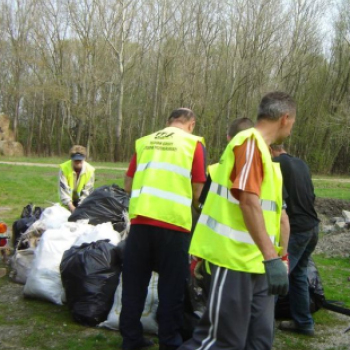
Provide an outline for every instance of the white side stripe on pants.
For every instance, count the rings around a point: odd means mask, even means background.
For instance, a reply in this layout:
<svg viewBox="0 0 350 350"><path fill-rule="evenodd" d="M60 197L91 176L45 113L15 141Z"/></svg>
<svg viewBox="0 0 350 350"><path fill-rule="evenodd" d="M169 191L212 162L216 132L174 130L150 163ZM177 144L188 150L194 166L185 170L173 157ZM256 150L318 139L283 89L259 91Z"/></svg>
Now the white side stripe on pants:
<svg viewBox="0 0 350 350"><path fill-rule="evenodd" d="M222 295L227 274L227 269L219 267L218 266L215 274L214 281L210 298L209 311L209 315L210 327L208 336L203 340L201 346L197 350L209 350L212 345L216 342L217 338L217 334L219 322L219 313L221 305ZM218 288L218 294L216 299L216 291ZM221 279L218 277L222 275ZM219 288L217 287L219 283ZM216 300L216 305L214 304Z"/></svg>

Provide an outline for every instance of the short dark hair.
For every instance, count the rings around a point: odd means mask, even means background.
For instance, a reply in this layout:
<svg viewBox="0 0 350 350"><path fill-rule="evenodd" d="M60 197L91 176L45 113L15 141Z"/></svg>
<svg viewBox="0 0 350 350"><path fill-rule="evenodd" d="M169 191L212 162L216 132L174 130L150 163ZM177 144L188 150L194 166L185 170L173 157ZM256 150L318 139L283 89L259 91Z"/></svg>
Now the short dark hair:
<svg viewBox="0 0 350 350"><path fill-rule="evenodd" d="M272 150L274 150L278 152L286 151L286 146L285 148L284 144L271 144L270 146Z"/></svg>
<svg viewBox="0 0 350 350"><path fill-rule="evenodd" d="M246 129L253 127L254 125L253 121L251 119L244 117L240 118L238 118L233 121L229 126L228 128L227 135L232 138L239 132Z"/></svg>
<svg viewBox="0 0 350 350"><path fill-rule="evenodd" d="M168 123L172 123L175 119L176 120L183 122L186 122L190 120L195 118L195 116L194 112L190 109L186 108L179 108L172 111L168 119Z"/></svg>
<svg viewBox="0 0 350 350"><path fill-rule="evenodd" d="M294 99L287 93L283 92L275 91L277 92L271 92L267 94L263 97L259 106L257 119L258 121L263 119L274 120L278 120L282 116L287 113L292 117L296 115L296 103Z"/></svg>

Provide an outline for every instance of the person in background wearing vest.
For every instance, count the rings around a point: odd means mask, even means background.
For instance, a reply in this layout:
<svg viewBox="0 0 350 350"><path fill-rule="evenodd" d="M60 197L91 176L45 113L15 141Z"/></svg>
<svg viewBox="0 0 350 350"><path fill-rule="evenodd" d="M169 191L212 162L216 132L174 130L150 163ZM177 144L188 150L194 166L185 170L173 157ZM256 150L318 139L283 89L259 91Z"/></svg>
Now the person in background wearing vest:
<svg viewBox="0 0 350 350"><path fill-rule="evenodd" d="M74 145L70 151L70 160L61 164L60 163L59 180L59 194L61 203L65 206L72 212L74 211L77 206L81 204L86 197L91 194L94 188L95 176L94 174L95 170L90 164L85 161L86 157L86 148L79 145Z"/></svg>
<svg viewBox="0 0 350 350"><path fill-rule="evenodd" d="M239 132L245 130L254 126L254 124L252 120L248 118L242 117L243 118L238 118L233 121L229 126L227 132L226 139L227 137L227 142L230 142L235 135ZM209 165L208 168L209 169L206 183L205 183L201 194L199 199L200 205L202 207L204 203L208 193L211 183L210 169L212 169L218 165L218 163L214 163L216 164Z"/></svg>
<svg viewBox="0 0 350 350"><path fill-rule="evenodd" d="M192 255L190 267L191 275L202 282L201 285L203 289L203 294L206 299L209 292L211 276L207 271L207 267L203 264L203 260L193 256ZM241 131L245 130L254 126L254 124L252 120L243 116L242 118L238 118L232 121L227 130L227 142L231 141L233 137ZM203 189L199 198L200 207L203 207L206 198L209 191L212 180L211 181L210 171L214 169L218 166L218 162L209 166L208 167L208 173L207 180L204 185Z"/></svg>
<svg viewBox="0 0 350 350"><path fill-rule="evenodd" d="M274 295L285 295L288 291L288 276L286 267L281 258L283 249L280 245L280 226L282 207L282 176L279 164L272 162L269 146L274 143L280 143L289 136L296 117L296 103L288 94L281 92L271 92L263 97L260 103L255 127L238 133L227 146L216 169L211 173L212 183L191 241L190 254L206 260L211 264L212 278L207 307L193 334L193 338L181 345L180 350L221 350L225 349L238 350L271 350L273 341L274 315Z"/></svg>
<svg viewBox="0 0 350 350"><path fill-rule="evenodd" d="M191 206L198 208L198 199L206 179L206 168L204 138L192 135L195 124L195 115L190 109L180 108L173 111L168 119L166 128L137 140L135 153L130 163L125 179L125 191L131 193L129 212L131 226L124 255L122 281L123 285L122 298L122 308L120 318L120 330L123 337L122 350L135 350L154 345L152 341L143 337L143 330L140 320L143 310L152 271L159 272L158 290L159 304L157 313L159 346L160 350L174 350L182 344L182 338L179 331L182 324L184 291L189 273L188 250L191 237L190 233L192 222Z"/></svg>
<svg viewBox="0 0 350 350"><path fill-rule="evenodd" d="M314 335L314 322L310 312L309 288L307 278L307 269L308 261L317 244L319 221L314 206L315 195L310 173L309 169L306 163L300 159L292 156L288 154L282 145L272 145L271 147L273 156L275 161L280 163L284 183L288 196L286 200L287 206L287 212L290 222L290 236L288 248L290 267L289 284L290 282L289 292L290 310L293 321L282 321L279 326L280 330L296 332L306 335Z"/></svg>

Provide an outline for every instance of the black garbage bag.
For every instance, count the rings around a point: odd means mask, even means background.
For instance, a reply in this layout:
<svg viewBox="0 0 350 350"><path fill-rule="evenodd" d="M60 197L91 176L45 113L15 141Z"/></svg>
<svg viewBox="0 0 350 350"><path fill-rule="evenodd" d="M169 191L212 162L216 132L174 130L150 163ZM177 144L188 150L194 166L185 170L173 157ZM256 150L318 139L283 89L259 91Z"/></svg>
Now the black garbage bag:
<svg viewBox="0 0 350 350"><path fill-rule="evenodd" d="M310 300L310 312L314 313L320 309L323 305L325 299L324 292L321 279L317 269L314 262L310 256L307 269ZM291 318L289 296L287 295L283 297L279 297L275 307L275 319L286 319Z"/></svg>
<svg viewBox="0 0 350 350"><path fill-rule="evenodd" d="M118 249L107 241L102 240L84 244L78 247L74 246L65 252L60 265L61 277L64 288L66 293L67 303L75 320L83 325L94 326L106 320L109 312L113 304L115 291L118 285L121 271L121 261Z"/></svg>
<svg viewBox="0 0 350 350"><path fill-rule="evenodd" d="M315 312L317 311L322 307L325 300L325 296L323 287L320 275L319 274L316 266L312 258L310 258L308 262L308 281L309 287L310 299L312 299L313 303L310 302L310 306L311 312Z"/></svg>
<svg viewBox="0 0 350 350"><path fill-rule="evenodd" d="M41 207L37 207L30 203L24 207L21 214L20 219L15 221L12 226L12 244L14 248L24 249L28 248L28 246L17 247L19 242L22 234L26 232L29 227L36 221L39 219L43 210Z"/></svg>
<svg viewBox="0 0 350 350"><path fill-rule="evenodd" d="M89 219L89 224L95 225L107 222L112 222L114 229L119 232L123 231L125 228L125 222L123 212L128 210L129 202L129 195L117 185L112 185L110 186L103 186L96 189L85 199L81 205L79 205L68 219L68 221L73 222L83 219Z"/></svg>

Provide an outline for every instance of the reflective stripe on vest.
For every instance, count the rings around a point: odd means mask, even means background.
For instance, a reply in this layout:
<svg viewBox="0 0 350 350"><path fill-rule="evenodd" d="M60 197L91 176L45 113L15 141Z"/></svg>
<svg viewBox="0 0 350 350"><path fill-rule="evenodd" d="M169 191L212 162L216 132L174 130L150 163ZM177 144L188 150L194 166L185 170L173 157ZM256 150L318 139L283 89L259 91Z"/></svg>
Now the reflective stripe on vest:
<svg viewBox="0 0 350 350"><path fill-rule="evenodd" d="M181 129L174 127L168 127L160 131L137 140L136 144L137 166L133 179L130 203L129 208L129 216L131 220L137 216L142 216L177 226L189 231L191 230L192 222L192 216L191 207L193 194L192 193L191 174L194 155L198 142L205 142L202 138L190 134Z"/></svg>
<svg viewBox="0 0 350 350"><path fill-rule="evenodd" d="M230 202L238 205L239 201L234 197L233 196L230 190L226 187L222 185L216 183L212 181L211 187L210 187L209 191L218 195L226 199ZM262 209L263 210L276 212L277 210L277 205L275 201L261 199L260 201Z"/></svg>
<svg viewBox="0 0 350 350"><path fill-rule="evenodd" d="M193 200L173 193L171 192L145 186L144 186L140 188L142 189L137 190L133 190L131 193L131 198L135 198L139 197L141 193L145 194L149 194L159 198L165 199L184 205L188 207L191 207L192 201Z"/></svg>
<svg viewBox="0 0 350 350"><path fill-rule="evenodd" d="M256 129L252 128L241 132L228 144L217 166L210 168L212 182L198 222L193 235L189 253L208 261L213 264L237 271L261 274L265 273L262 254L249 232L238 200L233 197L230 190L232 186L231 176L235 161L234 149L246 142L247 148L250 147L248 154L252 156L255 147L259 148L263 169L263 180L260 191L260 202L264 224L260 229L267 234L277 253L281 249L278 245L280 238L280 225L282 202L282 175L278 164L272 162L269 149L261 135ZM248 156L246 162L248 169L253 157ZM242 181L247 180L247 173Z"/></svg>
<svg viewBox="0 0 350 350"><path fill-rule="evenodd" d="M226 225L220 223L213 218L208 215L202 214L199 219L197 223L208 226L211 230L218 234L238 242L250 244L255 245L254 241L249 233L250 232L239 231L232 228ZM275 243L275 236L268 236L273 244Z"/></svg>
<svg viewBox="0 0 350 350"><path fill-rule="evenodd" d="M172 164L162 162L158 162L150 161L151 162L140 164L138 165L136 171L144 171L144 170L149 168L165 170L171 171L190 179L191 177L191 171L182 167Z"/></svg>

